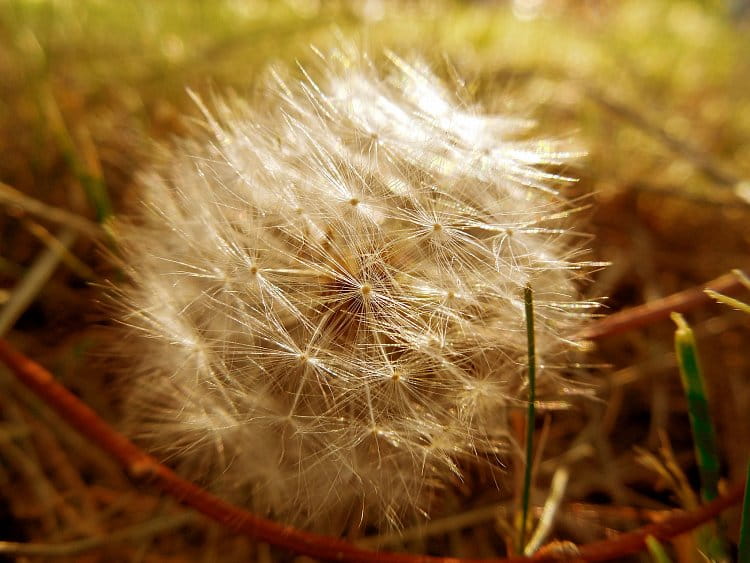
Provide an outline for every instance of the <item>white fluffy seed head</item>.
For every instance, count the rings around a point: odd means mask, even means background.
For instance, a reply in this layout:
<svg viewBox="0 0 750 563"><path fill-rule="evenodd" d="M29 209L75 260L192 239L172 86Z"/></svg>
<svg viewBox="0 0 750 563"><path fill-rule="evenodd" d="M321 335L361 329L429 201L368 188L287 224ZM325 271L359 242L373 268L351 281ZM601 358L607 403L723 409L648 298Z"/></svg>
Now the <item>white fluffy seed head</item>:
<svg viewBox="0 0 750 563"><path fill-rule="evenodd" d="M384 66L343 48L325 57L313 80L305 71L297 82L274 77L271 90L250 108L236 100L216 104L197 140L181 140L159 167L142 181L145 207L132 223L120 227L130 284L121 291L125 322L135 334L133 380L126 408L130 432L163 458L237 502L281 520L328 530L356 521L376 526L396 526L428 511L436 490L460 475L467 462L496 462L508 448L507 409L523 405L526 364L526 337L522 295L526 283L534 287L540 392L550 398L566 390L556 370L565 364L584 304L577 300L576 278L583 267L576 237L569 229L570 206L555 189L567 180L556 172L573 154L551 140L528 140L526 120L483 114L478 107L458 98L424 66L390 55Z"/></svg>

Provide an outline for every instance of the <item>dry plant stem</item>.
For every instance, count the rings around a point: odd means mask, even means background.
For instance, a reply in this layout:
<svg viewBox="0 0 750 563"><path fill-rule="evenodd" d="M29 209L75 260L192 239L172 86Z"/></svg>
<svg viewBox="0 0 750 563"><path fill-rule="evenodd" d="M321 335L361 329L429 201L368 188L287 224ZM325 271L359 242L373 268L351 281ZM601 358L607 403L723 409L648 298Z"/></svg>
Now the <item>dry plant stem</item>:
<svg viewBox="0 0 750 563"><path fill-rule="evenodd" d="M673 538L697 527L713 519L726 509L740 502L744 493L745 483L740 483L731 488L726 494L709 503L689 512L675 511L672 515L661 522L649 525L632 532L621 534L609 539L580 546L579 553L580 558L586 561L601 561L613 559L628 554L635 553L643 549L647 537L652 536L661 541Z"/></svg>
<svg viewBox="0 0 750 563"><path fill-rule="evenodd" d="M195 509L229 529L300 554L335 561L401 563L479 563L508 563L524 561L555 561L565 557L549 553L530 558L516 557L505 559L474 560L379 552L363 550L343 540L310 533L266 520L225 502L179 476L142 451L131 442L113 429L92 410L56 381L49 372L0 339L0 359L15 373L17 377L82 434L118 460L135 479L147 478L165 492L185 505ZM740 501L744 492L744 482L714 501L689 512L676 512L661 522L606 540L582 546L579 555L583 559L593 561L615 558L643 549L647 537L652 536L660 540L672 538L714 518L722 511Z"/></svg>
<svg viewBox="0 0 750 563"><path fill-rule="evenodd" d="M98 225L85 218L63 209L51 206L28 196L16 189L0 181L0 204L11 206L16 206L26 212L37 216L48 221L73 229L93 239L100 239L105 232Z"/></svg>
<svg viewBox="0 0 750 563"><path fill-rule="evenodd" d="M560 466L553 476L550 488L550 493L546 501L536 529L524 550L524 555L531 555L539 549L545 541L555 522L555 518L564 497L569 477L569 469L565 466Z"/></svg>
<svg viewBox="0 0 750 563"><path fill-rule="evenodd" d="M61 261L78 276L87 281L93 281L97 279L97 275L93 270L74 254L43 226L36 222L28 220L23 220L22 223L29 232L48 247L59 252Z"/></svg>
<svg viewBox="0 0 750 563"><path fill-rule="evenodd" d="M196 518L190 513L157 518L150 521L105 535L77 540L56 544L45 544L12 542L0 541L0 553L12 555L25 556L63 557L81 554L97 548L115 543L145 538L190 524Z"/></svg>
<svg viewBox="0 0 750 563"><path fill-rule="evenodd" d="M60 509L72 514L72 519L80 533L95 534L102 534L103 530L97 515L97 509L83 478L73 465L70 455L75 453L70 450L66 451L57 441L49 428L39 421L32 419L29 423L33 439L32 443L43 459L55 481L59 483L58 487L64 491L60 496Z"/></svg>
<svg viewBox="0 0 750 563"><path fill-rule="evenodd" d="M719 293L733 293L745 287L735 273L729 273L721 276L700 287L695 287L631 308L615 313L593 323L577 335L580 340L594 340L647 326L659 321L668 319L671 312L685 312L712 302L712 298L706 294L703 290L712 290Z"/></svg>
<svg viewBox="0 0 750 563"><path fill-rule="evenodd" d="M4 334L11 328L27 307L36 297L39 292L49 279L62 258L62 252L68 249L75 242L76 234L73 230L66 227L59 232L56 238L59 245L49 247L40 254L26 274L23 279L13 291L9 299L0 311L0 335Z"/></svg>
<svg viewBox="0 0 750 563"><path fill-rule="evenodd" d="M355 544L359 547L370 549L379 549L385 546L395 547L436 535L443 534L453 531L466 529L482 523L498 519L507 515L509 511L509 503L501 503L481 507L438 519L434 519L422 524L400 531L368 536L355 540Z"/></svg>

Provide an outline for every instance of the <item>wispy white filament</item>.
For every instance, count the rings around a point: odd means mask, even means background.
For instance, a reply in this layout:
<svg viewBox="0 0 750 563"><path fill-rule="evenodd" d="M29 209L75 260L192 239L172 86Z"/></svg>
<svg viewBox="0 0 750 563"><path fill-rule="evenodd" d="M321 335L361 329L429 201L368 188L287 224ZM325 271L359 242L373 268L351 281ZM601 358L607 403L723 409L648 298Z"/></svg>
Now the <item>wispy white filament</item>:
<svg viewBox="0 0 750 563"><path fill-rule="evenodd" d="M526 140L529 121L484 113L458 98L424 66L391 55L384 74L364 57L342 49L324 57L322 67L294 82L276 76L270 93L251 107L233 99L206 113L206 133L180 143L143 182L144 212L122 231L130 283L121 294L134 335L135 374L127 410L133 434L159 454L236 501L280 519L321 528L341 527L347 520L392 527L427 511L439 487L459 478L466 463L495 463L507 447L507 408L523 405L526 347L522 288L530 282L536 295L540 392L550 397L563 390L555 368L564 365L582 312L574 280L580 270L578 239L569 229L570 206L555 190L565 179L556 170L574 155L554 141Z"/></svg>

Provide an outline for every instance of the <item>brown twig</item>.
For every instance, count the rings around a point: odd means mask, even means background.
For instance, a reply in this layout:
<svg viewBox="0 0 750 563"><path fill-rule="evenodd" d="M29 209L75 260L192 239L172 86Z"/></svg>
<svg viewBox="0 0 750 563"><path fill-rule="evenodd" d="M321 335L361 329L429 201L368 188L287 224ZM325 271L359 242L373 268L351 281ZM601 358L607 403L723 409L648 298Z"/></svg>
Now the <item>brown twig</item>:
<svg viewBox="0 0 750 563"><path fill-rule="evenodd" d="M659 321L668 319L671 312L684 312L695 309L706 304L715 301L704 292L708 289L716 292L730 294L736 292L744 287L739 277L733 273L727 273L709 282L705 286L691 288L644 304L615 313L593 323L580 332L577 337L582 340L594 340L643 327Z"/></svg>
<svg viewBox="0 0 750 563"><path fill-rule="evenodd" d="M149 521L104 535L100 535L58 543L36 543L0 541L0 553L6 555L48 557L68 557L78 555L105 546L116 543L132 541L141 538L147 538L191 524L195 516L190 513L183 513L172 516L158 517Z"/></svg>
<svg viewBox="0 0 750 563"><path fill-rule="evenodd" d="M668 540L693 529L713 519L726 509L740 502L744 494L745 484L741 483L732 488L724 495L710 503L688 512L678 512L658 523L648 525L632 532L620 534L609 539L584 545L579 548L579 557L586 561L597 561L610 560L628 554L636 553L644 548L646 537L652 536L659 540Z"/></svg>
<svg viewBox="0 0 750 563"><path fill-rule="evenodd" d="M226 502L184 479L142 451L125 437L117 432L92 410L56 381L48 371L16 350L6 342L0 339L0 358L18 378L77 430L120 462L134 479L148 478L158 487L185 505L195 509L231 530L298 553L326 560L359 562L408 563L509 563L525 561L553 561L563 559L566 555L547 552L530 558L516 557L504 559L472 560L370 551L359 548L341 539L309 533L259 517ZM600 560L622 556L642 549L648 536L665 540L690 530L718 515L723 510L739 501L744 491L743 484L733 487L729 493L693 511L676 513L661 522L606 540L582 546L576 556L588 560Z"/></svg>
<svg viewBox="0 0 750 563"><path fill-rule="evenodd" d="M96 240L101 239L105 232L97 224L81 216L61 208L51 206L28 196L11 186L0 181L0 204L18 207L24 211L55 223L71 228Z"/></svg>

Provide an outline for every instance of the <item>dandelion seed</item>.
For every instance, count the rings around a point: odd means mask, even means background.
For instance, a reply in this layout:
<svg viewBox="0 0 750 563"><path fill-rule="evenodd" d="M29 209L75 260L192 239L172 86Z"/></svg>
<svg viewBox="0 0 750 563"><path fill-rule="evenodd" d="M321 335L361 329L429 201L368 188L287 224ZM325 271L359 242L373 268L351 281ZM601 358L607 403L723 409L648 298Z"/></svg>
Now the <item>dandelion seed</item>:
<svg viewBox="0 0 750 563"><path fill-rule="evenodd" d="M125 323L136 337L131 392L126 407L131 433L180 470L239 503L288 522L329 530L354 521L393 528L428 514L440 487L459 477L467 460L498 466L507 447L507 409L523 405L525 339L522 288L531 283L536 295L538 352L545 366L564 365L582 315L592 304L578 301L577 277L587 265L579 261L581 236L569 229L571 207L556 189L568 180L558 168L574 155L557 141L524 140L531 125L527 120L483 114L480 107L453 95L426 66L389 55L385 70L351 49L341 48L296 82L275 76L272 91L252 109L236 99L217 103L215 116L205 109L207 134L179 142L163 163L142 180L144 207L137 220L121 229L130 283L120 291ZM553 367L539 368L539 390L550 402L570 389Z"/></svg>

